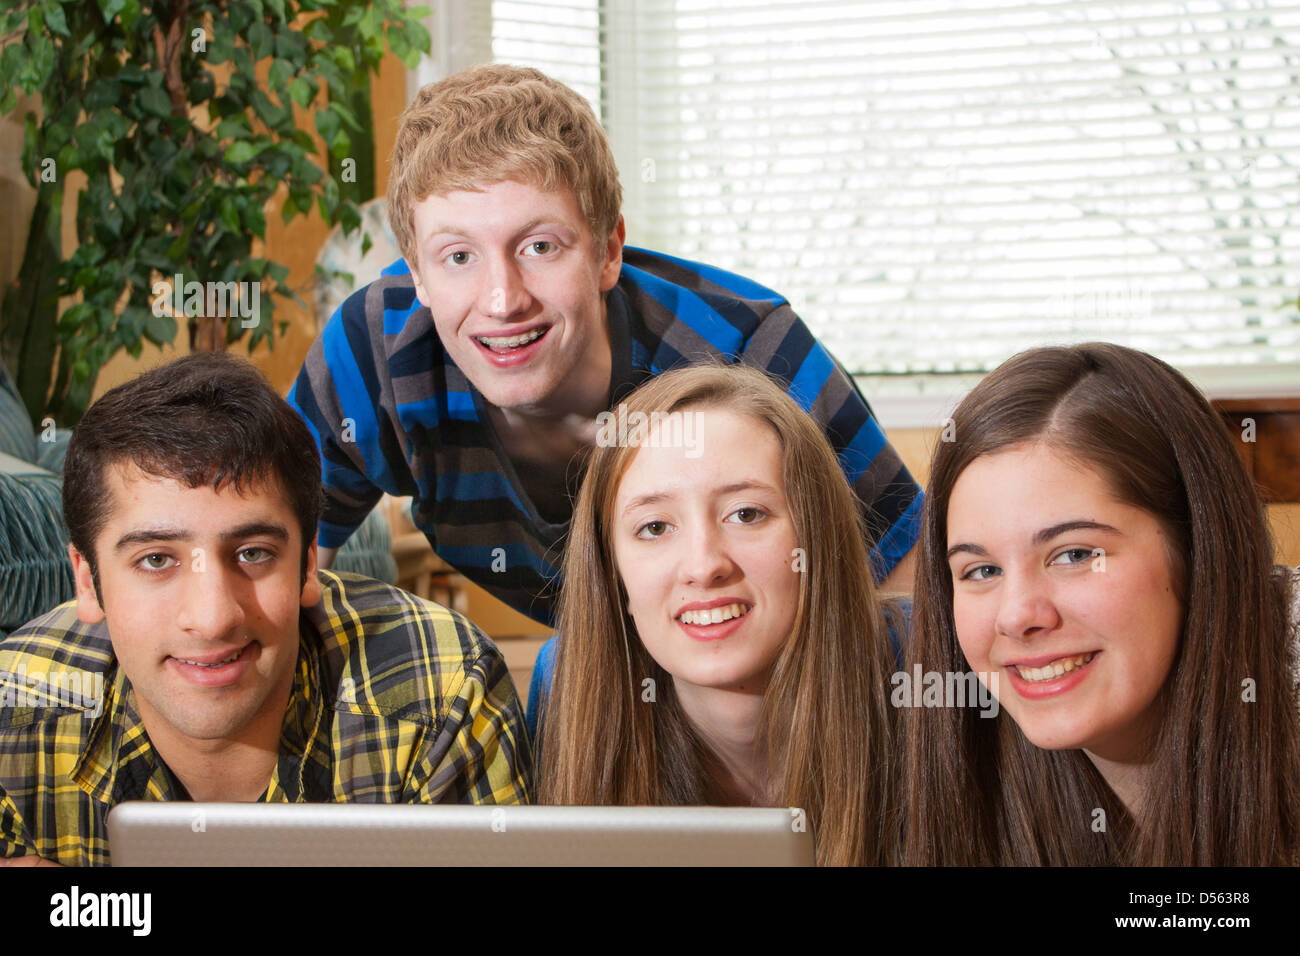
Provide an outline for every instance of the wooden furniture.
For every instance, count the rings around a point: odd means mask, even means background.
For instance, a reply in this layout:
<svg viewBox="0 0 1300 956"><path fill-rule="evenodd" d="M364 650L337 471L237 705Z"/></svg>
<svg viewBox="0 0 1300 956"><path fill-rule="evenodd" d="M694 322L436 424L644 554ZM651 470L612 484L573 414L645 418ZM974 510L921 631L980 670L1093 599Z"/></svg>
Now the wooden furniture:
<svg viewBox="0 0 1300 956"><path fill-rule="evenodd" d="M1233 435L1237 447L1268 503L1300 503L1300 397L1280 398L1219 400L1212 403Z"/></svg>
<svg viewBox="0 0 1300 956"><path fill-rule="evenodd" d="M379 505L388 521L392 538L391 550L398 569L397 585L414 594L462 613L491 637L501 651L521 700L526 698L538 650L550 636L549 629L513 611L458 573L434 552L424 534L415 527L410 516L411 498L395 498L385 495Z"/></svg>

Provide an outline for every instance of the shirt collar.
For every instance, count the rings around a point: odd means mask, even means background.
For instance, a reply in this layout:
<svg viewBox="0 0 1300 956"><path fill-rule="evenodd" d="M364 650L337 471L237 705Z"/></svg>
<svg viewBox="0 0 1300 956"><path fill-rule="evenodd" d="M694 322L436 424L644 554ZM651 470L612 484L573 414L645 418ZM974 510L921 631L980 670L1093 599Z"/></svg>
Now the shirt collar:
<svg viewBox="0 0 1300 956"><path fill-rule="evenodd" d="M300 619L299 654L294 679L281 736L279 757L263 800L270 802L321 802L331 800L332 756L330 749L322 739L322 730L326 708L321 685L320 638L303 615Z"/></svg>
<svg viewBox="0 0 1300 956"><path fill-rule="evenodd" d="M611 375L608 407L612 409L629 394L652 376L651 370L638 363L634 348L631 339L631 320L630 305L627 294L620 285L615 285L606 296L607 319L611 346Z"/></svg>
<svg viewBox="0 0 1300 956"><path fill-rule="evenodd" d="M139 715L133 689L115 660L110 675L106 675L104 707L87 734L87 744L72 773L72 779L96 801L115 804L128 800L177 800L177 790L170 775L150 743Z"/></svg>
<svg viewBox="0 0 1300 956"><path fill-rule="evenodd" d="M105 704L86 736L86 744L70 776L92 799L113 805L130 800L180 800L180 788L150 742L139 714L132 686L115 661L105 679ZM304 617L300 616L300 643L293 683L281 733L279 758L262 799L268 802L315 802L330 799L332 762L328 747L321 743L325 706L320 686L319 637Z"/></svg>

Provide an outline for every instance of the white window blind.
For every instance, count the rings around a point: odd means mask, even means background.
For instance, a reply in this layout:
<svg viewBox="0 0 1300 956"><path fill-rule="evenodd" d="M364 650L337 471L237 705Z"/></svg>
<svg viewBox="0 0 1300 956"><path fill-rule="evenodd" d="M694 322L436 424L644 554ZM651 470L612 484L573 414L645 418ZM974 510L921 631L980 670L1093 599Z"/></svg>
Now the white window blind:
<svg viewBox="0 0 1300 956"><path fill-rule="evenodd" d="M983 371L1023 347L1102 338L1149 350L1181 367L1236 366L1246 376L1300 362L1300 5L1279 0L1190 0L1178 3L710 0L493 1L491 54L496 61L534 64L577 87L600 107L622 170L629 241L741 272L784 293L818 335L852 371L877 375Z"/></svg>
<svg viewBox="0 0 1300 956"><path fill-rule="evenodd" d="M591 102L598 116L602 117L602 57L600 0L492 0L492 54L494 62L533 66L573 88Z"/></svg>

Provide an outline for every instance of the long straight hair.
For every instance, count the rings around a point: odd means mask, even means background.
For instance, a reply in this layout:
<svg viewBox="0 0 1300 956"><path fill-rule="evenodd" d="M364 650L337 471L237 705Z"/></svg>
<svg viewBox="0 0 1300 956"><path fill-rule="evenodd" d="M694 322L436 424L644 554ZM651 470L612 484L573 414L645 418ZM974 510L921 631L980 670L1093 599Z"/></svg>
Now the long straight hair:
<svg viewBox="0 0 1300 956"><path fill-rule="evenodd" d="M915 864L1255 865L1293 862L1298 847L1297 808L1300 754L1283 586L1270 575L1273 551L1266 511L1223 423L1202 395L1179 373L1155 357L1115 345L1094 343L1067 348L1037 348L1014 357L983 379L952 416L956 440L936 446L924 514L909 665L949 672L967 669L954 626L952 578L947 558L948 506L956 480L975 459L1028 442L1042 442L1070 460L1097 468L1117 498L1154 516L1171 542L1171 566L1184 613L1184 630L1160 700L1164 717L1155 741L1148 793L1135 820L1082 750L1047 751L1031 744L1005 711L990 720L962 707L905 714L908 788L905 860Z"/></svg>
<svg viewBox="0 0 1300 956"><path fill-rule="evenodd" d="M816 860L823 865L896 863L902 831L894 794L898 745L885 696L891 661L883 610L875 595L858 503L832 450L818 426L775 383L758 371L738 366L695 366L660 374L629 397L623 409L628 414L715 408L749 416L772 429L780 444L787 502L805 565L792 632L782 649L763 697L759 740L771 772L776 805L803 809L816 838ZM596 447L577 498L564 563L564 583L558 608L559 645L552 691L542 713L540 798L543 803L585 805L680 805L712 802L711 757L680 708L671 679L644 649L627 609L627 596L612 555L611 514L619 485L637 447Z"/></svg>

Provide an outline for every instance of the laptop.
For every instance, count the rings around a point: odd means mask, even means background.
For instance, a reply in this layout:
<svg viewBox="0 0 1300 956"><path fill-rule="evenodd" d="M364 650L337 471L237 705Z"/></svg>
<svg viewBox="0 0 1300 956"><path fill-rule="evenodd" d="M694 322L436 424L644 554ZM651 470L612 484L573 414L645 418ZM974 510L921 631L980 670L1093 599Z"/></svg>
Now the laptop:
<svg viewBox="0 0 1300 956"><path fill-rule="evenodd" d="M797 809L702 807L590 807L134 802L114 806L107 821L112 864L121 866L813 866L814 842L803 811Z"/></svg>

